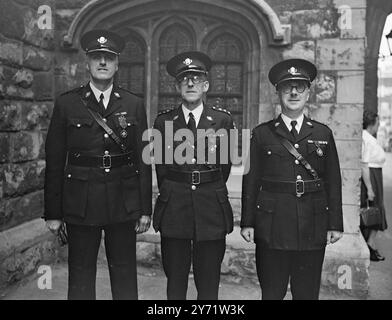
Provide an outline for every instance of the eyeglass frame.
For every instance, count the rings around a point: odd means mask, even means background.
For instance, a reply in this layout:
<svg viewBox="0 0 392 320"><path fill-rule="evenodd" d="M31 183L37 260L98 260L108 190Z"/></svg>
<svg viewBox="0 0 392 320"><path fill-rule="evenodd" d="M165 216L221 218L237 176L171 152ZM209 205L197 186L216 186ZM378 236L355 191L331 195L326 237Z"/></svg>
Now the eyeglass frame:
<svg viewBox="0 0 392 320"><path fill-rule="evenodd" d="M206 73L198 73L198 74L190 72L191 73L185 74L183 76L176 78L177 83L178 83L182 85L187 85L190 79L194 85L200 84L204 82L208 81ZM196 81L195 81L194 77L198 77L201 79Z"/></svg>
<svg viewBox="0 0 392 320"><path fill-rule="evenodd" d="M301 94L305 92L306 88L310 89L310 83L304 80L293 80L289 81L285 81L277 85L275 89L280 90L285 94L291 93L292 89L295 88L298 93ZM303 90L298 90L298 88L299 84L303 84ZM284 88L284 87L287 87L285 91ZM289 86L289 90L288 88Z"/></svg>

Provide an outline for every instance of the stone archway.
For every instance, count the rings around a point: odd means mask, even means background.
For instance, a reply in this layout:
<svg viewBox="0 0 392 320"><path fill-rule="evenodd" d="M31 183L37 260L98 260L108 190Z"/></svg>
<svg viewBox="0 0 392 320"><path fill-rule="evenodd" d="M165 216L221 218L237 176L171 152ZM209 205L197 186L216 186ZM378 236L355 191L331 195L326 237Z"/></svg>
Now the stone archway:
<svg viewBox="0 0 392 320"><path fill-rule="evenodd" d="M392 13L392 2L389 0L373 0L367 2L366 29L367 43L365 61L365 85L364 108L365 109L377 112L378 106L377 87L378 89L378 61L380 44L384 26L387 16Z"/></svg>
<svg viewBox="0 0 392 320"><path fill-rule="evenodd" d="M161 55L161 46L171 46L167 43L163 44L162 39L165 35L165 30L175 25L188 31L188 36L191 40L189 48L206 51L212 35L224 30L229 35L240 40L240 50L245 53L241 56L242 61L234 61L240 68L242 82L236 86L241 88L241 92L225 92L219 101L232 101L236 103L236 115L240 124L247 128L255 126L259 120L259 109L265 99L260 93L265 86L266 79L262 75L269 66L273 64L279 55L277 48L288 44L290 40L287 35L276 14L264 0L251 0L239 2L234 0L217 0L212 3L204 0L188 0L184 7L184 0L160 0L136 1L114 0L109 5L106 1L92 0L77 14L64 38L64 47L78 48L77 40L84 31L97 27L111 29L123 34L133 33L137 38L141 39L139 47L145 48L144 77L138 77L146 82L143 86L147 111L150 122L154 119L158 110L169 103L175 104L175 99L170 90L170 86L163 86L162 82L166 79L162 66L167 58ZM139 65L143 64L138 60Z"/></svg>

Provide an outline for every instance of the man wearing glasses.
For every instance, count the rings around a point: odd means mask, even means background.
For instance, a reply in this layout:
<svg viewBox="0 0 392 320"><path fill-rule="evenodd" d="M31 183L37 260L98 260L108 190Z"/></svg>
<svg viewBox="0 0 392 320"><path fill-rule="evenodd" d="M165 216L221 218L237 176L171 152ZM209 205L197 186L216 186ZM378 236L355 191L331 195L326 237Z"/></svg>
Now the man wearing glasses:
<svg viewBox="0 0 392 320"><path fill-rule="evenodd" d="M326 245L341 239L343 228L340 167L332 131L325 125L310 119L304 115L304 109L310 94L310 86L317 73L316 67L308 61L300 59L289 59L281 62L272 67L269 73L269 80L275 87L281 104L282 112L279 117L254 128L251 138L249 172L243 177L242 198L241 234L246 241L256 243L256 266L263 299L284 299L289 281L293 299L318 299L322 267Z"/></svg>
<svg viewBox="0 0 392 320"><path fill-rule="evenodd" d="M162 111L156 118L154 126L162 135L162 145L154 145L154 156L157 160L157 150L163 150L161 163L155 162L159 189L159 195L154 209L153 224L155 230L161 232L161 248L163 268L167 278L167 299L186 300L189 271L192 263L198 299L218 299L221 263L225 252L225 236L233 230L233 214L228 198L226 183L230 173L231 165L229 154L229 130L235 127L229 111L208 106L202 100L209 88L207 75L211 67L211 59L203 52L182 52L167 63L167 72L176 79L176 90L181 94L182 100L181 105L171 110ZM173 127L174 137L186 128L184 140L165 136L168 127ZM173 161L166 157L167 153L174 153ZM184 162L181 158L183 154L177 151L184 147Z"/></svg>

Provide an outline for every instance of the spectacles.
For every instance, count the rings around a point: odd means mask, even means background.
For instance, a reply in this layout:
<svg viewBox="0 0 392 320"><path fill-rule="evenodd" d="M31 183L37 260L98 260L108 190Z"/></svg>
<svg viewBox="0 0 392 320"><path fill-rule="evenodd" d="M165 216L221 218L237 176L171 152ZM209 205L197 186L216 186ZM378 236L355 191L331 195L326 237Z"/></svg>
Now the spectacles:
<svg viewBox="0 0 392 320"><path fill-rule="evenodd" d="M195 75L191 74L193 75L186 75L182 77L177 78L177 81L183 85L184 85L188 84L189 80L192 80L192 83L195 84L199 84L206 81L206 79L204 75L202 76L198 75Z"/></svg>
<svg viewBox="0 0 392 320"><path fill-rule="evenodd" d="M305 82L285 82L281 84L280 84L278 88L284 93L286 94L291 92L293 88L296 88L296 91L299 93L303 93L308 86Z"/></svg>

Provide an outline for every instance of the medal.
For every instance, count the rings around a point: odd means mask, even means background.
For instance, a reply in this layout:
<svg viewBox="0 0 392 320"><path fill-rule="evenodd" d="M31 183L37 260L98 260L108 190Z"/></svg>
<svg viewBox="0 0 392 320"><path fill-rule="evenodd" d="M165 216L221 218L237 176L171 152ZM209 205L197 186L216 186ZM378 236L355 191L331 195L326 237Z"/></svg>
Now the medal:
<svg viewBox="0 0 392 320"><path fill-rule="evenodd" d="M126 121L126 119L124 115L120 115L118 118L119 122L119 124L122 129L120 132L121 137L125 139L128 135L127 131L124 129L126 129L128 125Z"/></svg>
<svg viewBox="0 0 392 320"><path fill-rule="evenodd" d="M322 157L323 156L323 152L321 148L317 148L316 152L319 157Z"/></svg>

